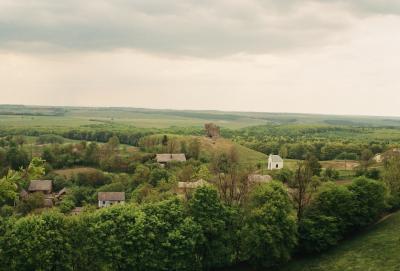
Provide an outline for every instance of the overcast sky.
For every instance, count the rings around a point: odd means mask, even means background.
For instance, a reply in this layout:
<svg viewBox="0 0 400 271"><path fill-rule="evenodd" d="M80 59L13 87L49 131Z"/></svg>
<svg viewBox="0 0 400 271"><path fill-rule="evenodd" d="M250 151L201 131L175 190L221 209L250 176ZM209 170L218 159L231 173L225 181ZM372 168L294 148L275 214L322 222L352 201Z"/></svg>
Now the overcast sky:
<svg viewBox="0 0 400 271"><path fill-rule="evenodd" d="M208 109L249 111L384 115L400 116L400 0L394 0L155 0L71 0L65 1L43 0L0 0L0 104L74 105L85 106L121 106L184 109Z"/></svg>

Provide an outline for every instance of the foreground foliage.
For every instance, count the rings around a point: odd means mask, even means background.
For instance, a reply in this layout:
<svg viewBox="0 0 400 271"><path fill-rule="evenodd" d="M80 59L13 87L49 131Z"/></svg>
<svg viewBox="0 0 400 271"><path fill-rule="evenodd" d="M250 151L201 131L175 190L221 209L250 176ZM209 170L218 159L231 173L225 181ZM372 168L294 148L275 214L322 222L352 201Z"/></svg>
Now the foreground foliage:
<svg viewBox="0 0 400 271"><path fill-rule="evenodd" d="M400 234L400 213L396 213L382 222L344 242L327 252L320 255L293 261L279 271L307 271L311 270L316 271L339 271L348 270L357 271L374 270L397 271L400 265L399 252L400 242L399 238Z"/></svg>

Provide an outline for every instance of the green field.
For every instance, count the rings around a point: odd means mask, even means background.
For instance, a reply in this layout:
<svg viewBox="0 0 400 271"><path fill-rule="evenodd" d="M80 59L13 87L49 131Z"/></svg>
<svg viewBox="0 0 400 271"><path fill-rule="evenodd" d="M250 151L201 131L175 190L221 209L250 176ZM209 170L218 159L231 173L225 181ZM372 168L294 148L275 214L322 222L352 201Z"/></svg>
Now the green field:
<svg viewBox="0 0 400 271"><path fill-rule="evenodd" d="M327 252L311 258L299 260L295 260L278 271L396 271L400 270L400 211L383 221L346 241Z"/></svg>
<svg viewBox="0 0 400 271"><path fill-rule="evenodd" d="M59 127L70 128L103 124L120 126L146 128L167 128L172 126L183 127L202 127L205 122L213 122L222 127L236 129L251 126L267 124L275 125L294 124L311 124L345 126L359 126L400 127L400 118L392 117L354 116L341 116L287 113L240 112L206 111L180 110L163 110L131 108L117 108L64 107L29 106L15 105L0 105L0 127L17 128ZM389 129L387 133L381 132L375 136L379 137L386 137L393 132Z"/></svg>

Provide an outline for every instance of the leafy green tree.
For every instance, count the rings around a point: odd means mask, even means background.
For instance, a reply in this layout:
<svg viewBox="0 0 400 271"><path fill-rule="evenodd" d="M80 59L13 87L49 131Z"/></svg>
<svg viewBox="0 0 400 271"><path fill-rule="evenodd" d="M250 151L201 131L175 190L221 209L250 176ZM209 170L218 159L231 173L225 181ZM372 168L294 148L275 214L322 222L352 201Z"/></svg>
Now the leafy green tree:
<svg viewBox="0 0 400 271"><path fill-rule="evenodd" d="M9 166L14 170L17 170L21 168L21 167L25 167L29 165L29 156L27 152L21 147L17 147L15 146L10 148L9 148L6 154L6 161Z"/></svg>
<svg viewBox="0 0 400 271"><path fill-rule="evenodd" d="M118 137L114 135L115 136L113 136L108 140L107 144L107 148L112 152L116 151L118 148L120 144L119 138Z"/></svg>
<svg viewBox="0 0 400 271"><path fill-rule="evenodd" d="M17 198L18 195L17 190L17 186L15 182L14 183L12 179L5 177L3 177L0 181L0 206L2 206L6 204L11 205L14 203Z"/></svg>
<svg viewBox="0 0 400 271"><path fill-rule="evenodd" d="M161 168L156 168L151 171L149 181L151 185L156 186L161 181L163 180L167 182L170 176L169 172L165 169Z"/></svg>
<svg viewBox="0 0 400 271"><path fill-rule="evenodd" d="M389 198L389 203L393 209L397 209L400 208L400 156L394 156L385 162L382 177L386 185L389 190L390 195Z"/></svg>
<svg viewBox="0 0 400 271"><path fill-rule="evenodd" d="M315 213L310 212L306 212L305 217L300 221L299 226L299 240L300 244L299 253L307 253L320 252L325 250L332 246L336 245L342 237L338 223L340 223L336 217Z"/></svg>
<svg viewBox="0 0 400 271"><path fill-rule="evenodd" d="M198 160L200 156L200 144L201 146L199 139L196 138L196 139L191 140L188 147L188 157L191 158Z"/></svg>
<svg viewBox="0 0 400 271"><path fill-rule="evenodd" d="M35 210L36 209L43 208L44 206L44 196L42 193L39 192L30 194L25 198L18 202L17 206L17 211L23 214L27 214Z"/></svg>
<svg viewBox="0 0 400 271"><path fill-rule="evenodd" d="M280 181L284 183L289 183L293 181L294 175L293 171L287 168L283 168L283 169L276 171L275 170L274 177L275 179Z"/></svg>
<svg viewBox="0 0 400 271"><path fill-rule="evenodd" d="M339 177L339 172L333 168L331 167L327 167L329 168L326 168L322 175L322 179L325 181L337 180Z"/></svg>
<svg viewBox="0 0 400 271"><path fill-rule="evenodd" d="M306 207L309 205L313 195L317 190L319 183L314 180L316 180L313 176L313 169L308 162L300 162L297 166L294 177L288 184L291 189L290 192L297 211L297 219L300 220L302 219L303 213Z"/></svg>
<svg viewBox="0 0 400 271"><path fill-rule="evenodd" d="M345 234L354 229L355 225L354 224L358 206L357 198L346 186L339 186L333 183L327 183L321 187L318 193L314 198L310 206L308 206L301 221L299 223L299 228L300 250L304 252L317 252L325 250L334 245L345 236Z"/></svg>
<svg viewBox="0 0 400 271"><path fill-rule="evenodd" d="M84 158L85 164L89 165L90 166L94 166L99 165L100 159L100 152L98 144L95 142L91 142L93 143L88 144L85 150Z"/></svg>
<svg viewBox="0 0 400 271"><path fill-rule="evenodd" d="M307 157L305 161L305 165L311 170L312 175L320 176L320 174L322 167L318 160L316 156L311 154L312 155L307 155Z"/></svg>
<svg viewBox="0 0 400 271"><path fill-rule="evenodd" d="M385 208L385 197L386 191L384 186L381 182L373 180L368 179L364 177L361 177L354 180L348 188L353 194L354 198L355 196L356 206L355 211L352 216L353 224L354 227L364 227L368 225L377 220L377 218L381 215Z"/></svg>
<svg viewBox="0 0 400 271"><path fill-rule="evenodd" d="M259 267L268 268L288 261L292 252L296 245L297 241L297 229L295 216L291 201L285 189L281 183L273 182L258 187L252 192L249 203L245 212L245 225L242 231L243 245L243 254L245 259Z"/></svg>
<svg viewBox="0 0 400 271"><path fill-rule="evenodd" d="M163 146L167 146L168 144L168 142L169 140L167 135L165 135L162 137L162 141L161 142Z"/></svg>
<svg viewBox="0 0 400 271"><path fill-rule="evenodd" d="M0 254L1 262L0 264L3 270L71 270L71 245L65 216L53 212L49 212L39 216L28 216L15 221L11 227L6 231L2 239Z"/></svg>
<svg viewBox="0 0 400 271"><path fill-rule="evenodd" d="M73 200L69 198L66 198L62 200L58 206L61 212L63 213L67 213L71 211L75 206L75 204Z"/></svg>
<svg viewBox="0 0 400 271"><path fill-rule="evenodd" d="M279 154L282 158L287 158L288 154L288 148L284 145L283 145L280 147Z"/></svg>
<svg viewBox="0 0 400 271"><path fill-rule="evenodd" d="M141 270L200 270L201 266L200 258L197 251L197 244L200 242L202 235L201 227L191 218L185 216L185 211L182 202L175 198L168 200L143 206L142 210L145 214L143 234L143 240L147 241L144 246L140 248L142 255L147 255L141 259Z"/></svg>
<svg viewBox="0 0 400 271"><path fill-rule="evenodd" d="M217 190L209 186L204 186L197 189L192 197L189 201L188 206L189 214L193 217L194 221L201 226L203 238L202 242L198 244L197 250L201 258L203 268L209 269L227 266L231 265L236 260L238 248L234 246L237 239L236 231L239 229L235 228L234 219L234 214L231 209L227 207L220 201Z"/></svg>

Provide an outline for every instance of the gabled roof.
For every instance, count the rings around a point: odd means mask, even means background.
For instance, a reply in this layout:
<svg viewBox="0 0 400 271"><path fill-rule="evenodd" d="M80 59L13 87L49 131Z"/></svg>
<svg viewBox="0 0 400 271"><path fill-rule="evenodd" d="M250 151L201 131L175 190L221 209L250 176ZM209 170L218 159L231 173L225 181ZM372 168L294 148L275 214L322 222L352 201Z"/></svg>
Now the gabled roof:
<svg viewBox="0 0 400 271"><path fill-rule="evenodd" d="M283 162L283 159L278 155L272 155L272 153L269 157L269 158L271 161L272 162Z"/></svg>
<svg viewBox="0 0 400 271"><path fill-rule="evenodd" d="M156 159L158 163L166 163L174 161L182 162L186 161L186 157L185 154L181 153L179 154L158 154L156 155Z"/></svg>
<svg viewBox="0 0 400 271"><path fill-rule="evenodd" d="M178 182L178 188L185 189L194 189L208 184L205 180L201 179L200 180L193 182Z"/></svg>
<svg viewBox="0 0 400 271"><path fill-rule="evenodd" d="M101 201L125 201L125 192L98 192L98 200Z"/></svg>
<svg viewBox="0 0 400 271"><path fill-rule="evenodd" d="M51 191L52 189L52 181L50 180L32 180L30 183L28 190L29 192L44 191Z"/></svg>
<svg viewBox="0 0 400 271"><path fill-rule="evenodd" d="M67 187L66 189L65 187L57 193L56 197L59 197L67 193L68 189L67 191Z"/></svg>

